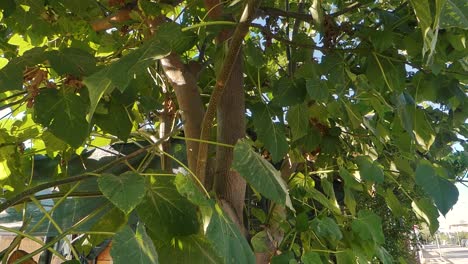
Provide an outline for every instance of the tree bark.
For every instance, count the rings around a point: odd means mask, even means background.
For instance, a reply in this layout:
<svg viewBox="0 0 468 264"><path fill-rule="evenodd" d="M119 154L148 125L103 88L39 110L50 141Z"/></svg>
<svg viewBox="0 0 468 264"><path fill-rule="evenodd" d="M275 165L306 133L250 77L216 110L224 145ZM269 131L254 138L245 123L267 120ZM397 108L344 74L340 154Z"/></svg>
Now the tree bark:
<svg viewBox="0 0 468 264"><path fill-rule="evenodd" d="M189 138L200 138L201 127L202 119L203 121L204 110L197 84L195 77L188 71L186 67L177 55L171 53L170 55L160 60L162 66L165 73L175 92L182 118L185 136ZM187 140L186 142L186 146L188 165L190 170L195 171L197 166L198 142Z"/></svg>
<svg viewBox="0 0 468 264"><path fill-rule="evenodd" d="M243 78L242 55L240 52L236 60L233 65L231 75L218 104L217 109L217 119L218 123L217 130L217 141L223 143L234 145L239 139L244 137L246 128L245 123L245 102L243 86ZM231 205L235 212L239 225L243 227L243 211L246 187L246 182L239 174L231 169L233 158L233 149L228 147L218 146L216 153L216 168L214 184L214 188L219 198L226 201Z"/></svg>

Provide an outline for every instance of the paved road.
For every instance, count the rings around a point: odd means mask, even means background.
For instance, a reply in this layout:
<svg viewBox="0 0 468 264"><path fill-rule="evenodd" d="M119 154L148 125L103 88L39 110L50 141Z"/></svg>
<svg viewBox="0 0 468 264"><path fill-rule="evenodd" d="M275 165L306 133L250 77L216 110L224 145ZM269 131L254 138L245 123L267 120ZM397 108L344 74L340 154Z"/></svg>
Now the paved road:
<svg viewBox="0 0 468 264"><path fill-rule="evenodd" d="M425 245L423 251L424 263L427 264L443 263L452 264L468 264L468 248L451 245L447 246L441 246L439 255L439 249L434 245Z"/></svg>

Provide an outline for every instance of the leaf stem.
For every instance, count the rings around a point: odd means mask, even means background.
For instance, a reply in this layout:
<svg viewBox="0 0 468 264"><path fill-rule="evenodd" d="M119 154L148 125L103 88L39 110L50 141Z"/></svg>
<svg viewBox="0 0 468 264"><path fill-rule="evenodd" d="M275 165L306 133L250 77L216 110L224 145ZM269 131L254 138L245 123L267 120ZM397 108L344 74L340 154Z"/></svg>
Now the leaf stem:
<svg viewBox="0 0 468 264"><path fill-rule="evenodd" d="M179 136L173 136L172 138L185 140L190 141L200 142L208 144L216 145L217 146L221 146L225 147L234 148L234 145L223 143L207 140L198 139L194 138L183 137Z"/></svg>
<svg viewBox="0 0 468 264"><path fill-rule="evenodd" d="M13 263L16 264L22 263L27 259L33 257L44 250L45 249L51 247L60 240L67 235L71 234L74 230L94 217L98 214L104 209L108 206L108 204L104 204L104 205L99 208L98 208L93 212L81 220L66 231L52 239L52 240L36 250L20 258Z"/></svg>
<svg viewBox="0 0 468 264"><path fill-rule="evenodd" d="M57 223L51 216L38 200L33 196L29 196L32 201L39 209L44 215L45 217L49 219L50 223L54 226L59 234L61 234L64 232L63 231ZM70 241L67 237L64 237L64 240L68 245L69 246L74 258L77 259L79 259L79 257L78 253Z"/></svg>
<svg viewBox="0 0 468 264"><path fill-rule="evenodd" d="M203 27L215 25L236 25L236 23L232 21L206 21L208 22L203 22L189 26L188 27L182 28L183 33L184 32L189 30L198 28Z"/></svg>
<svg viewBox="0 0 468 264"><path fill-rule="evenodd" d="M14 228L10 228L5 226L0 225L0 229L9 232L16 234L16 235L30 239L30 240L35 242L40 245L43 246L45 245L41 240L37 238L32 235L22 232ZM53 245L45 247L43 248L48 250L60 258L61 260L66 261L66 258L57 251L51 247Z"/></svg>

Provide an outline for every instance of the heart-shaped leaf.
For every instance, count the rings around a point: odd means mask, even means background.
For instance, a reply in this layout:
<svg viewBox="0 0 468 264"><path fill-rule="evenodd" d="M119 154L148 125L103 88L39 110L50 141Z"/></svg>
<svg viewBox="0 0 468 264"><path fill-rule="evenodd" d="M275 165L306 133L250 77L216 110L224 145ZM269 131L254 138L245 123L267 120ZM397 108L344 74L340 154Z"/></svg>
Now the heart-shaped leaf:
<svg viewBox="0 0 468 264"><path fill-rule="evenodd" d="M137 173L133 172L126 172L118 176L111 174L103 174L98 180L99 187L104 196L112 202L116 206L120 209L127 214L131 212L143 199L145 192L145 182L144 178Z"/></svg>

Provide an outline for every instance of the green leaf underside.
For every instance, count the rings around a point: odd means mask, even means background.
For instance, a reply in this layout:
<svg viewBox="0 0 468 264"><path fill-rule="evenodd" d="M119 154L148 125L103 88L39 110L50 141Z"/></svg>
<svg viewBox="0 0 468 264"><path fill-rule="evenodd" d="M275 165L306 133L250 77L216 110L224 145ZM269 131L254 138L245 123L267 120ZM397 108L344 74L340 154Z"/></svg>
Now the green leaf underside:
<svg viewBox="0 0 468 264"><path fill-rule="evenodd" d="M253 151L250 145L245 140L241 140L235 145L234 152L234 159L231 167L238 172L253 188L269 199L280 204L288 206L290 209L294 210L288 193L286 185L281 177L280 172L275 169L272 165L257 153Z"/></svg>
<svg viewBox="0 0 468 264"><path fill-rule="evenodd" d="M382 168L379 165L377 161L371 161L369 157L365 156L360 156L356 158L357 165L358 163L359 171L361 176L364 180L378 183L382 183L384 180L384 176Z"/></svg>
<svg viewBox="0 0 468 264"><path fill-rule="evenodd" d="M128 226L126 226L119 232L114 237L111 250L111 254L113 263L120 264L136 263L147 264L155 264L159 263L158 256L155 248L150 238L146 233L144 225L139 224L135 232Z"/></svg>
<svg viewBox="0 0 468 264"><path fill-rule="evenodd" d="M159 240L169 240L177 236L183 236L195 234L199 231L199 225L197 217L196 207L184 197L178 193L176 188L173 183L173 179L162 178L158 178L156 182L149 187L143 200L137 208L137 214L144 222L151 233L157 234Z"/></svg>
<svg viewBox="0 0 468 264"><path fill-rule="evenodd" d="M255 257L250 247L245 238L234 224L217 204L213 209L213 214L206 232L206 236L212 243L213 247L223 258L225 264L235 264L239 263L254 264L255 263Z"/></svg>
<svg viewBox="0 0 468 264"><path fill-rule="evenodd" d="M443 178L437 175L436 172L430 163L426 161L421 161L419 165L417 166L415 174L416 174L416 184L420 185L427 194L431 196L440 212L445 216L448 212L458 200L458 190L454 184Z"/></svg>
<svg viewBox="0 0 468 264"><path fill-rule="evenodd" d="M217 257L213 255L213 258L220 258L224 261L220 263L255 263L255 258L252 250L245 238L234 223L230 219L216 202L205 197L203 195L190 178L181 174L178 174L175 179L175 183L180 193L188 198L193 204L198 205L201 213L204 220L204 224L208 223L205 233L207 241L209 242L212 248L205 248L205 250L211 251L212 249L217 253ZM212 260L211 258L208 263Z"/></svg>
<svg viewBox="0 0 468 264"><path fill-rule="evenodd" d="M439 224L438 220L439 214L437 208L433 205L432 201L426 198L417 201L413 201L412 204L412 208L418 218L422 219L424 221L429 225L429 229L432 234L436 232L439 228Z"/></svg>
<svg viewBox="0 0 468 264"><path fill-rule="evenodd" d="M222 263L222 258L218 257L218 252L215 252L210 242L204 237L200 235L189 235L191 236L178 237L173 241L167 242L155 241L155 244L159 257L161 263L179 263L208 264L215 264Z"/></svg>
<svg viewBox="0 0 468 264"><path fill-rule="evenodd" d="M382 230L381 220L379 216L370 211L366 210L360 210L358 213L358 218L353 221L351 226L353 231L360 237L364 240L368 240L373 241L378 244L383 244L385 240Z"/></svg>

